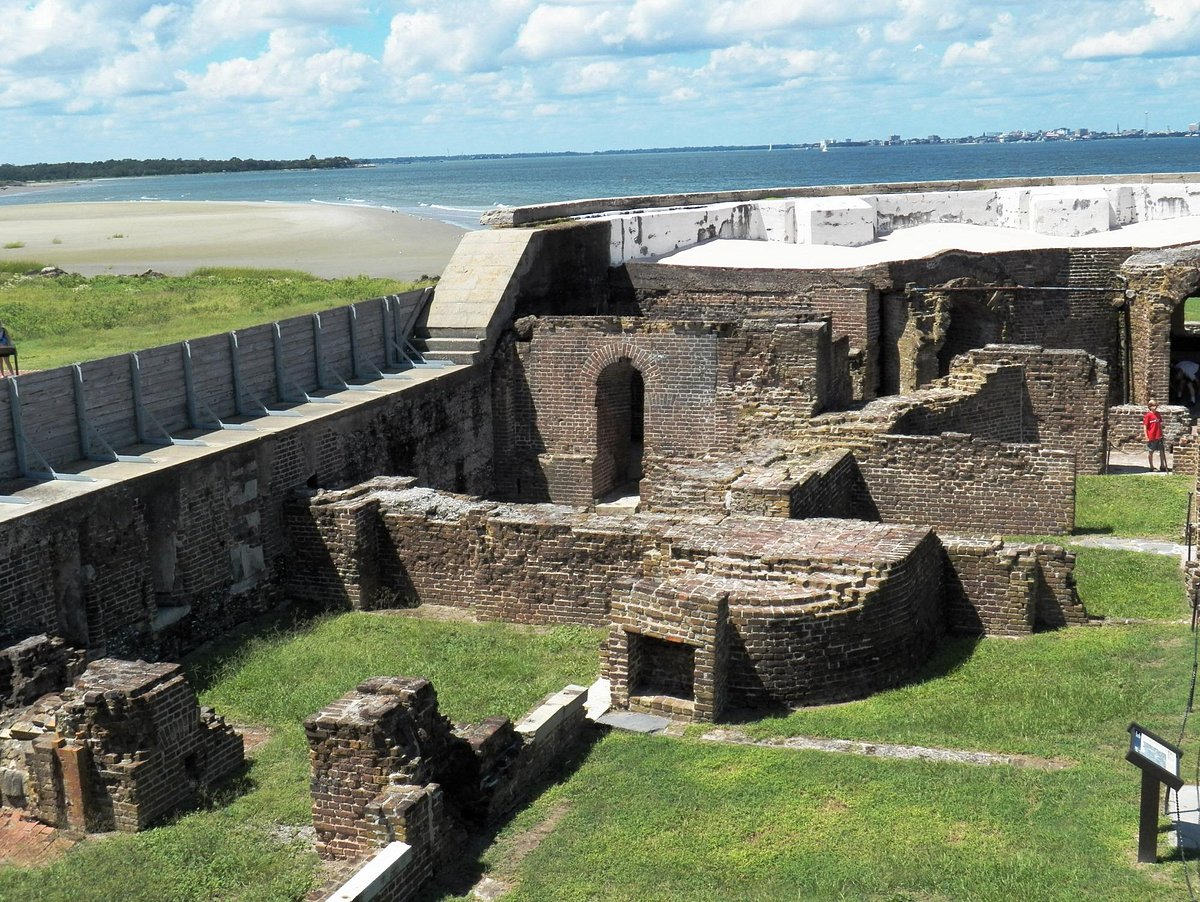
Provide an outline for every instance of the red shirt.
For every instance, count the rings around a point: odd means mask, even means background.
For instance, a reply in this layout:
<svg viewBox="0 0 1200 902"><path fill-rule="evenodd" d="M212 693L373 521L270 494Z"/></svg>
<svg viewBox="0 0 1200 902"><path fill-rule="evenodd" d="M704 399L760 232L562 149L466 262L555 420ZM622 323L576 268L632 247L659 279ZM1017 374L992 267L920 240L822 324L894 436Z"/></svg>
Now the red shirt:
<svg viewBox="0 0 1200 902"><path fill-rule="evenodd" d="M1147 441L1154 441L1163 439L1162 425L1163 421L1161 414L1156 410L1150 410L1143 416L1143 424Z"/></svg>

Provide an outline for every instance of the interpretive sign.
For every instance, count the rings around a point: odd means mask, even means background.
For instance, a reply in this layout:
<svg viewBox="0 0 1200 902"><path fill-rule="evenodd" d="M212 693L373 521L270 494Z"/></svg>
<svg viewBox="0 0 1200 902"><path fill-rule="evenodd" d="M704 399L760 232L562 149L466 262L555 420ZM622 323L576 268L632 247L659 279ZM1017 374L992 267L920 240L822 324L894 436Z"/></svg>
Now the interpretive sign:
<svg viewBox="0 0 1200 902"><path fill-rule="evenodd" d="M1142 775L1138 853L1138 862L1153 862L1157 860L1157 838L1159 789L1161 783L1177 791L1184 783L1179 774L1182 750L1161 737L1132 722L1128 729L1131 738L1126 760L1141 769Z"/></svg>
<svg viewBox="0 0 1200 902"><path fill-rule="evenodd" d="M1153 771L1160 782L1166 784L1172 789L1177 789L1184 784L1179 775L1182 750L1160 737L1133 722L1128 729L1131 737L1129 752L1125 759L1146 771Z"/></svg>

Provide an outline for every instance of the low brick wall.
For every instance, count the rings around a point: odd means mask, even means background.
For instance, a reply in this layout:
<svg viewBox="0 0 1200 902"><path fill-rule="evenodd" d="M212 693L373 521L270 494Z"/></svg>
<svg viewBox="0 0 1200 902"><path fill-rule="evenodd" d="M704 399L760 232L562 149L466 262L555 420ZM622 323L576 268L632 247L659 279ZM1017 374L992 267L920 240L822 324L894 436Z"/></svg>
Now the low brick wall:
<svg viewBox="0 0 1200 902"><path fill-rule="evenodd" d="M210 709L201 708L179 665L103 659L92 662L74 684L44 696L28 707L10 712L4 720L4 738L0 745L0 760L20 766L23 757L25 791L22 799L6 792L8 803L21 805L47 824L76 832L137 831L150 826L168 813L191 804L209 788L243 764L243 739Z"/></svg>
<svg viewBox="0 0 1200 902"><path fill-rule="evenodd" d="M1149 408L1139 405L1119 405L1108 408L1108 448L1126 453L1146 453L1146 442L1144 437L1143 418ZM1164 420L1164 443L1167 450L1172 451L1177 441L1191 432L1194 424L1188 408L1181 406L1160 404L1159 410Z"/></svg>
<svg viewBox="0 0 1200 902"><path fill-rule="evenodd" d="M457 853L466 832L488 827L519 804L581 741L585 728L585 688L570 685L531 710L515 727L505 717L490 718L480 724L453 726L439 713L433 686L424 679L375 677L305 721L312 771L313 816L319 854L326 858L367 860L350 881L322 898L343 902L371 899L402 901L415 898L444 862Z"/></svg>
<svg viewBox="0 0 1200 902"><path fill-rule="evenodd" d="M998 539L977 537L941 536L946 556L946 614L951 631L963 635L1021 635L1031 633L1038 627L1049 628L1086 623L1087 615L1075 591L1073 576L1074 555L1059 546L1007 543Z"/></svg>

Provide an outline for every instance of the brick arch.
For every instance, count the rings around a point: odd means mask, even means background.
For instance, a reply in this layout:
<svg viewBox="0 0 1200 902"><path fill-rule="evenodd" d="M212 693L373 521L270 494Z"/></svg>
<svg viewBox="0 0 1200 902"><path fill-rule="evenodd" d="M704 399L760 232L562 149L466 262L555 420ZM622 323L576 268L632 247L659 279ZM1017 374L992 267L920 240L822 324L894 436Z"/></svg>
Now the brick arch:
<svg viewBox="0 0 1200 902"><path fill-rule="evenodd" d="M1200 287L1200 251L1193 247L1141 253L1130 257L1122 267L1128 289L1130 326L1130 342L1132 347L1131 402L1144 405L1150 398L1165 399L1169 397L1170 374L1173 332L1181 325L1183 302Z"/></svg>
<svg viewBox="0 0 1200 902"><path fill-rule="evenodd" d="M581 385L595 403L589 439L593 454L591 480L592 498L601 498L618 487L640 481L643 475L647 452L653 453L657 432L654 423L654 387L661 382L662 374L655 358L627 341L608 342L590 355L580 372Z"/></svg>
<svg viewBox="0 0 1200 902"><path fill-rule="evenodd" d="M660 355L651 354L633 342L626 340L606 342L591 353L580 369L581 381L586 385L594 385L605 368L623 359L628 359L636 370L641 374L646 386L647 395L661 387L663 376L659 363Z"/></svg>

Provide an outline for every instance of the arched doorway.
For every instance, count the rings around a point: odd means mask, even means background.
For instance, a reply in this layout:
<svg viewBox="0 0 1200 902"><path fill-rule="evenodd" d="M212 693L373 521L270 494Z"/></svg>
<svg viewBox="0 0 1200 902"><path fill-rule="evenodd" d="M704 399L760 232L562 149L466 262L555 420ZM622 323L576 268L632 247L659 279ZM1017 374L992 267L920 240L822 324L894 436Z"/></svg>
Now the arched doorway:
<svg viewBox="0 0 1200 902"><path fill-rule="evenodd" d="M593 466L593 497L598 500L619 496L638 495L642 469L645 429L645 389L643 376L626 356L605 366L597 378L595 401L596 415L596 454Z"/></svg>

